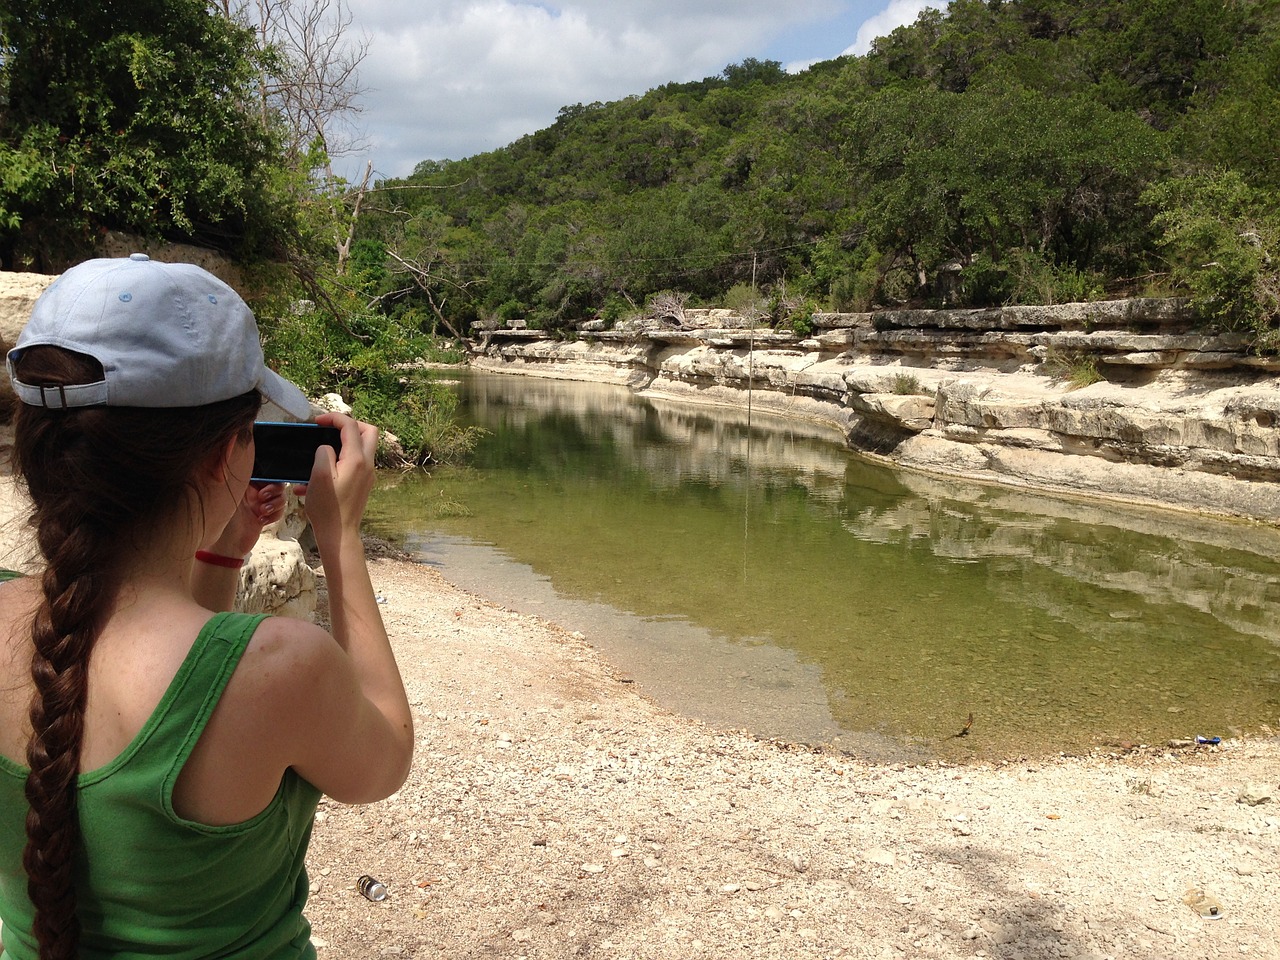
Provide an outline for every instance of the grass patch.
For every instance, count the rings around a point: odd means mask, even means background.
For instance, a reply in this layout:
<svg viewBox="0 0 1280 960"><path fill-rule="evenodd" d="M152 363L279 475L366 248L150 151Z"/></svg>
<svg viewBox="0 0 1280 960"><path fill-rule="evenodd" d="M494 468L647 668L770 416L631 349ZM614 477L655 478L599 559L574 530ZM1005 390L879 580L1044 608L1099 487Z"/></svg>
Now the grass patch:
<svg viewBox="0 0 1280 960"><path fill-rule="evenodd" d="M1067 382L1072 389L1079 389L1101 381L1105 379L1093 357L1082 354L1074 353L1060 354L1051 352L1043 362L1050 376Z"/></svg>

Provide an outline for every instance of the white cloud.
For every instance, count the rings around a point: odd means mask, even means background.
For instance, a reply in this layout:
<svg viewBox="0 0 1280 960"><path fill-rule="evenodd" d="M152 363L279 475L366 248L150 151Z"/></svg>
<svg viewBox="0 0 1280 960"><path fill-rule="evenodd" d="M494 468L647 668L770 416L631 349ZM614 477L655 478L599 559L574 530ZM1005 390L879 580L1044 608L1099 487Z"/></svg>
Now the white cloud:
<svg viewBox="0 0 1280 960"><path fill-rule="evenodd" d="M765 28L756 23L712 25L695 16L679 27L670 15L643 17L650 3L608 4L581 2L555 10L539 5L499 0L433 4L426 16L406 21L398 10L383 25L361 10L362 26L370 35L370 54L362 68L362 80L371 91L363 117L381 173L402 176L420 159L456 157L500 146L553 121L559 107L581 101L616 99L672 79L686 79L724 68L723 51L739 49L759 40Z"/></svg>
<svg viewBox="0 0 1280 960"><path fill-rule="evenodd" d="M913 23L925 9L944 9L950 0L891 0L887 8L879 13L863 22L856 35L854 43L843 51L847 55L862 55L868 53L875 39L886 36L898 27Z"/></svg>

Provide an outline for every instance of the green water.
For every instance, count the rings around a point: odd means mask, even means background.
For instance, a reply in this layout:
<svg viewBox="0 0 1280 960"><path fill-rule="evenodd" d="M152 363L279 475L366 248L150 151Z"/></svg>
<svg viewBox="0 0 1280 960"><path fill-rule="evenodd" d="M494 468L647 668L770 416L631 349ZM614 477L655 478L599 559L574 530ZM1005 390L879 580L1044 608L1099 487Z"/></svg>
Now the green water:
<svg viewBox="0 0 1280 960"><path fill-rule="evenodd" d="M394 478L378 489L369 514L373 528L408 545L455 580L498 600L577 627L657 700L723 724L803 740L834 740L853 752L990 758L1081 750L1107 742L1158 743L1174 738L1253 732L1280 720L1280 534L1265 527L1073 501L886 470L849 454L833 431L763 417L642 399L620 387L469 374L460 385L465 417L490 431L470 467ZM955 738L971 713L970 735Z"/></svg>

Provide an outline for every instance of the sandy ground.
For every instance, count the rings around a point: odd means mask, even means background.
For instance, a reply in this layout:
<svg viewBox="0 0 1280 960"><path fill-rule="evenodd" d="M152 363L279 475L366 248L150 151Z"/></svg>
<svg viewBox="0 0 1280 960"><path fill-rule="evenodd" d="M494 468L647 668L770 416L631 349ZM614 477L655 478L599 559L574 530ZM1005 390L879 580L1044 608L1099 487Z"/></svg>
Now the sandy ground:
<svg viewBox="0 0 1280 960"><path fill-rule="evenodd" d="M431 569L389 555L371 562L416 716L418 746L411 778L394 798L364 808L322 803L308 860L313 892L308 911L321 957L684 958L1183 958L1280 956L1280 738L1229 741L1217 748L1158 749L969 767L878 765L828 751L755 739L744 731L719 731L663 710L606 663L585 638L457 590ZM354 888L363 873L378 877L390 892L383 902L368 902Z"/></svg>

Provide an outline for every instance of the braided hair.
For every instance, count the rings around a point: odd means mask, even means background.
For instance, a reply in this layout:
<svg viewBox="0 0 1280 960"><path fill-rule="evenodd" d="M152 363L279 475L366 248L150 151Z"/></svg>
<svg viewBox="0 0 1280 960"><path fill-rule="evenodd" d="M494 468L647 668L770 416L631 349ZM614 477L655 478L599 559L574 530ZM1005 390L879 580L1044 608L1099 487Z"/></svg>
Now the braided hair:
<svg viewBox="0 0 1280 960"><path fill-rule="evenodd" d="M79 942L73 865L79 841L76 788L83 740L89 664L96 638L112 613L122 583L123 555L166 522L183 522L197 466L233 438L248 439L260 402L259 393L255 391L198 408L90 407L55 410L20 404L15 421L14 464L35 508L29 520L45 565L41 580L41 603L31 623L33 695L30 710L32 733L27 749L27 842L23 857L41 960L74 960ZM102 365L86 356L49 346L26 349L17 363L23 382L52 387L93 382L102 378Z"/></svg>

